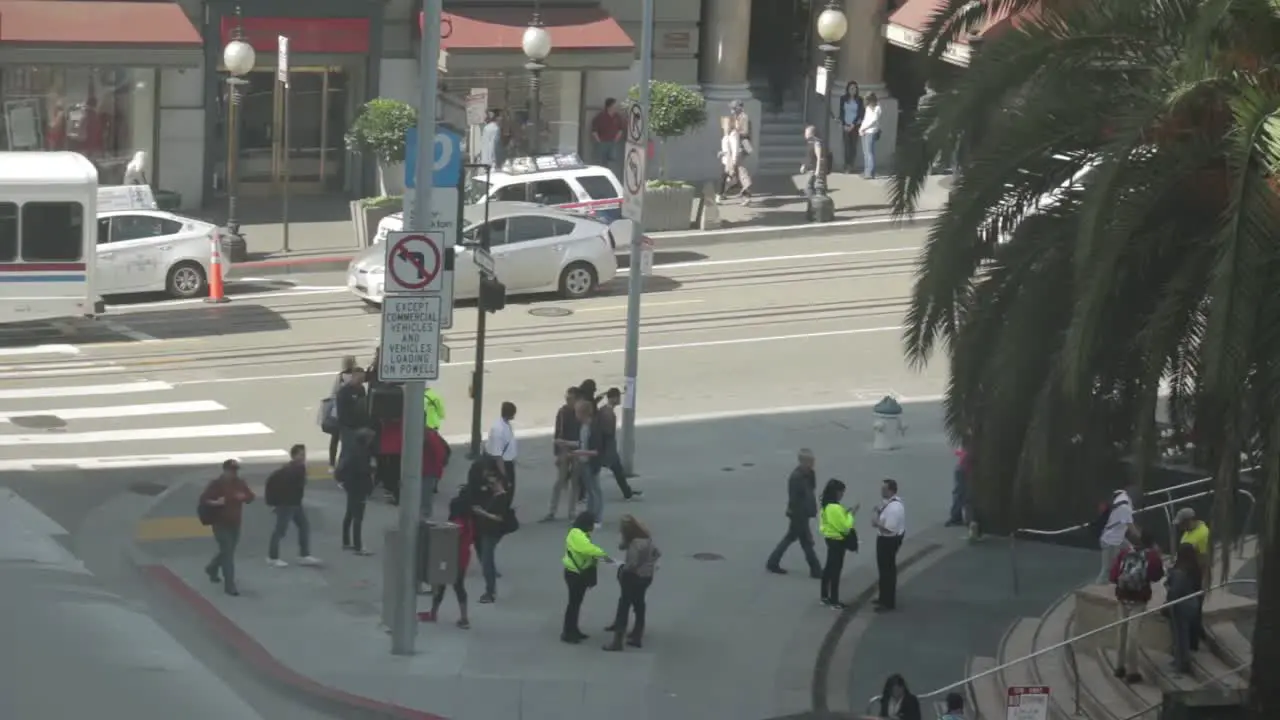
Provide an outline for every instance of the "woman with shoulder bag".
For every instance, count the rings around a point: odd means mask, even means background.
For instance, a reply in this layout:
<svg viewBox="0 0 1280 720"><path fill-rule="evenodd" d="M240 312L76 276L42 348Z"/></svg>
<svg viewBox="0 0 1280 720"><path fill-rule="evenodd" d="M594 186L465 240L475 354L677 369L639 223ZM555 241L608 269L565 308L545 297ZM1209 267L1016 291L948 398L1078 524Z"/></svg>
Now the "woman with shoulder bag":
<svg viewBox="0 0 1280 720"><path fill-rule="evenodd" d="M340 430L337 417L336 398L339 389L350 380L351 373L356 365L356 359L352 356L345 356L342 361L340 371L328 396L321 401L319 423L322 431L330 436L328 455L328 462L330 473L334 472L337 462L340 439Z"/></svg>
<svg viewBox="0 0 1280 720"><path fill-rule="evenodd" d="M587 511L578 515L567 535L565 543L565 552L562 561L568 594L561 637L562 643L577 644L589 637L579 629L579 615L587 590L598 583L598 561L615 564L605 551L592 542L590 534L595 525L595 516Z"/></svg>
<svg viewBox="0 0 1280 720"><path fill-rule="evenodd" d="M854 516L859 507L847 508L839 504L847 490L844 483L834 478L828 481L821 494L819 521L819 529L827 548L826 562L822 571L820 592L822 604L842 610L845 606L839 599L839 587L846 551L858 552L857 537L854 527Z"/></svg>
<svg viewBox="0 0 1280 720"><path fill-rule="evenodd" d="M626 645L641 648L646 621L646 593L652 582L657 562L662 555L653 542L648 529L633 516L629 514L622 517L620 525L622 542L619 548L625 552L625 559L618 571L620 594L615 620L605 631L614 633L612 642L604 646L603 650L614 652L622 650L630 613L634 608L635 622L631 633L626 640Z"/></svg>

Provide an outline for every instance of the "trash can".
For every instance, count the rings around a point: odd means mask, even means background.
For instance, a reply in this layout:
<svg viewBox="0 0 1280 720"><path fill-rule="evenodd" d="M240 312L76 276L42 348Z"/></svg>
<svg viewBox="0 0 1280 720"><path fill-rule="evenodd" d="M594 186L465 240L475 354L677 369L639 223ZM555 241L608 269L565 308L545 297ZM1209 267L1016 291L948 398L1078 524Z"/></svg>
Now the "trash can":
<svg viewBox="0 0 1280 720"><path fill-rule="evenodd" d="M418 540L419 544L419 581L429 586L448 585L456 581L458 573L458 560L460 553L460 529L455 523L424 521L419 524Z"/></svg>

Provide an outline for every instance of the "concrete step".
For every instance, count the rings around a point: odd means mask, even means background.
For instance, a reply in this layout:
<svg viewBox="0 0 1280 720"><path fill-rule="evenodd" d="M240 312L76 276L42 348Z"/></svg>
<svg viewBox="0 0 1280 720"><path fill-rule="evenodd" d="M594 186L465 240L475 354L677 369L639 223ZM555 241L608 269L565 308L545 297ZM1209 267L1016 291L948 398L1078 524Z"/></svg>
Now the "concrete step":
<svg viewBox="0 0 1280 720"><path fill-rule="evenodd" d="M1154 706L1158 710L1161 696L1157 693L1151 703L1135 690L1141 686L1131 687L1114 677L1114 668L1100 651L1077 654L1076 660L1081 690L1081 706L1090 720L1125 720Z"/></svg>
<svg viewBox="0 0 1280 720"><path fill-rule="evenodd" d="M1228 690L1244 689L1248 687L1248 677L1242 673L1244 662L1237 662L1232 659L1221 657L1203 642L1198 651L1192 653L1192 664L1195 675L1201 682L1216 685Z"/></svg>
<svg viewBox="0 0 1280 720"><path fill-rule="evenodd" d="M1037 624L1033 640L1033 652L1046 651L1032 660L1033 674L1039 684L1050 687L1050 717L1056 720L1063 720L1075 714L1075 687L1069 668L1068 648L1049 649L1070 639L1075 598L1069 593L1048 609Z"/></svg>
<svg viewBox="0 0 1280 720"><path fill-rule="evenodd" d="M1000 685L999 673L992 673L991 675L972 681L966 690L966 701L969 707L966 716L975 720L1005 720L1007 714L1005 689ZM966 678L997 668L997 659L986 657L971 657L966 668Z"/></svg>
<svg viewBox="0 0 1280 720"><path fill-rule="evenodd" d="M1230 667L1244 667L1240 674L1245 678L1249 678L1250 670L1247 665L1252 662L1252 650L1251 639L1242 634L1236 623L1231 621L1224 621L1207 625L1206 633L1209 637L1209 643L1216 647L1216 654Z"/></svg>
<svg viewBox="0 0 1280 720"><path fill-rule="evenodd" d="M1175 673L1172 667L1172 656L1163 650L1147 647L1141 647L1139 657L1145 681L1154 685L1164 692L1192 691L1200 689L1208 682L1212 685L1213 677L1202 677L1197 672L1193 661L1193 673L1189 675Z"/></svg>
<svg viewBox="0 0 1280 720"><path fill-rule="evenodd" d="M1007 631L1001 643L998 656L999 664L1003 665L1027 656L1034 652L1035 637L1040 622L1038 618L1020 618ZM1003 687L1007 688L1013 686L1038 686L1032 665L1028 662L1020 662L1007 668L1000 673Z"/></svg>
<svg viewBox="0 0 1280 720"><path fill-rule="evenodd" d="M1158 687L1149 682L1131 685L1115 677L1114 672L1118 664L1118 657L1114 647L1097 650L1095 654L1102 666L1105 676L1115 689L1127 691L1131 697L1130 703L1135 704L1140 708L1146 708L1160 705L1163 696Z"/></svg>

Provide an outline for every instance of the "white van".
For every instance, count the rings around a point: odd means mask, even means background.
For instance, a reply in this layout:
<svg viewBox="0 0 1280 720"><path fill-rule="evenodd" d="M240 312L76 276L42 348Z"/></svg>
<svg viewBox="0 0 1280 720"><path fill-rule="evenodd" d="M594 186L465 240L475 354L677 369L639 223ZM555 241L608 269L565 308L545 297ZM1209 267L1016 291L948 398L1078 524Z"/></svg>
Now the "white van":
<svg viewBox="0 0 1280 720"><path fill-rule="evenodd" d="M83 155L67 152L0 152L0 323L95 315L106 309L96 288L96 239L97 168Z"/></svg>

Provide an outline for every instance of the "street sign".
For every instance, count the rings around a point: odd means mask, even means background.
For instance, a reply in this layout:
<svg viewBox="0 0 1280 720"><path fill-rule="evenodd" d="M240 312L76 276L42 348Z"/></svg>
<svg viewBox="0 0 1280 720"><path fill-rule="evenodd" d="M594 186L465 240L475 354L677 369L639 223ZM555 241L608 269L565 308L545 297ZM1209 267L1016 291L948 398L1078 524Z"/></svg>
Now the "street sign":
<svg viewBox="0 0 1280 720"><path fill-rule="evenodd" d="M444 241L437 233L417 232L389 232L387 242L385 281L386 294L405 293L439 293L442 288L442 277L444 273Z"/></svg>
<svg viewBox="0 0 1280 720"><path fill-rule="evenodd" d="M435 188L446 187L455 188L462 173L463 159L461 137L445 128L439 128L436 133L432 174L432 183ZM417 128L410 128L406 134L405 183L406 188L416 188L417 141Z"/></svg>
<svg viewBox="0 0 1280 720"><path fill-rule="evenodd" d="M1047 720L1050 695L1050 688L1046 686L1012 686L1007 689L1007 709L1006 720Z"/></svg>
<svg viewBox="0 0 1280 720"><path fill-rule="evenodd" d="M278 60L277 77L278 81L288 87L289 83L289 37L282 35L278 35Z"/></svg>
<svg viewBox="0 0 1280 720"><path fill-rule="evenodd" d="M472 88L466 97L465 102L465 110L468 125L484 125L487 119L488 103L488 88Z"/></svg>
<svg viewBox="0 0 1280 720"><path fill-rule="evenodd" d="M628 109L627 128L627 141L624 154L622 178L624 193L622 211L623 217L634 220L639 224L642 218L645 185L647 177L647 121L644 108L634 102Z"/></svg>
<svg viewBox="0 0 1280 720"><path fill-rule="evenodd" d="M493 258L489 250L482 247L473 247L473 258L475 265L488 275L495 275L495 267Z"/></svg>
<svg viewBox="0 0 1280 720"><path fill-rule="evenodd" d="M627 132L627 143L644 145L647 135L647 124L644 109L639 103L634 103L629 106Z"/></svg>
<svg viewBox="0 0 1280 720"><path fill-rule="evenodd" d="M441 330L440 319L441 297L436 295L402 296L387 295L383 300L378 376L380 380L392 382L412 382L438 379L441 350Z"/></svg>

